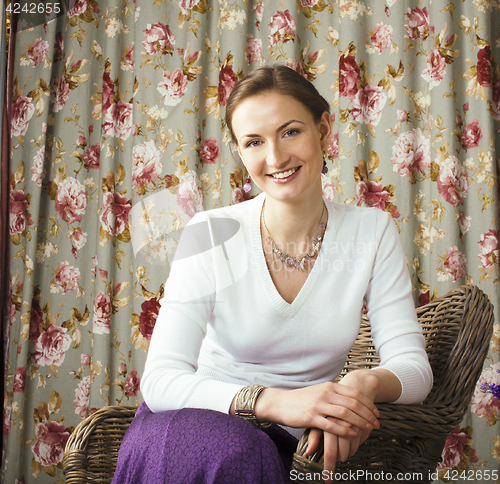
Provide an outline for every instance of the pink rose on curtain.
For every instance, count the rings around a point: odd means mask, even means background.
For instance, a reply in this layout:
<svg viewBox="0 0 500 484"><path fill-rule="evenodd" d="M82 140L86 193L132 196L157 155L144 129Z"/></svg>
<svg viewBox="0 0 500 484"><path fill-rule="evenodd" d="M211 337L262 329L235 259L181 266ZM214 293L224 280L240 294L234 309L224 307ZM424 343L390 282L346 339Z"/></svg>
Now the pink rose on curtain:
<svg viewBox="0 0 500 484"><path fill-rule="evenodd" d="M55 81L51 88L50 97L50 101L53 105L53 112L59 112L63 108L67 101L69 97L69 92L70 90L69 83L66 81L64 73L59 79Z"/></svg>
<svg viewBox="0 0 500 484"><path fill-rule="evenodd" d="M31 98L24 96L18 96L14 102L12 106L11 119L11 136L15 137L20 136L24 136L26 133L30 119L31 119L35 111L35 107L31 104Z"/></svg>
<svg viewBox="0 0 500 484"><path fill-rule="evenodd" d="M255 14L255 25L258 31L260 31L261 27L261 23L263 16L263 10L264 6L262 0L261 0L257 2L255 6L253 6L253 10Z"/></svg>
<svg viewBox="0 0 500 484"><path fill-rule="evenodd" d="M181 10L183 14L188 15L193 7L197 5L198 4L200 0L180 0L179 5Z"/></svg>
<svg viewBox="0 0 500 484"><path fill-rule="evenodd" d="M465 255L459 251L457 246L451 246L447 251L444 262L444 267L445 271L449 274L454 282L464 277L466 273L466 268L468 265L467 260Z"/></svg>
<svg viewBox="0 0 500 484"><path fill-rule="evenodd" d="M427 58L427 68L423 70L421 75L423 79L429 82L429 89L431 89L435 86L439 85L443 78L445 73L446 63L445 58L441 56L438 49L432 49L430 54Z"/></svg>
<svg viewBox="0 0 500 484"><path fill-rule="evenodd" d="M364 180L356 184L356 190L357 206L374 207L384 210L386 203L390 197L390 193L383 189L382 184L371 180Z"/></svg>
<svg viewBox="0 0 500 484"><path fill-rule="evenodd" d="M272 46L274 46L281 42L285 43L291 40L293 41L295 35L296 25L294 18L290 14L289 9L284 11L278 11L273 16L269 25L269 34L268 38Z"/></svg>
<svg viewBox="0 0 500 484"><path fill-rule="evenodd" d="M408 34L411 40L421 39L424 40L429 36L430 27L429 24L429 16L426 6L422 9L416 7L412 8L408 8L408 13L405 14L406 23L404 27Z"/></svg>
<svg viewBox="0 0 500 484"><path fill-rule="evenodd" d="M33 165L31 169L32 176L32 180L39 186L41 186L43 178L47 171L44 169L45 155L45 148L43 145L38 151L33 159Z"/></svg>
<svg viewBox="0 0 500 484"><path fill-rule="evenodd" d="M103 128L105 133L111 136L125 140L130 136L133 126L132 121L133 105L120 99L115 104L111 104L110 108L105 112Z"/></svg>
<svg viewBox="0 0 500 484"><path fill-rule="evenodd" d="M438 471L452 468L458 465L461 460L466 442L468 437L465 433L460 431L460 427L458 427L447 437L442 456L442 462L439 462L437 466Z"/></svg>
<svg viewBox="0 0 500 484"><path fill-rule="evenodd" d="M110 73L105 71L103 75L102 92L102 110L104 114L108 111L111 106L113 102L114 95L115 85L111 79Z"/></svg>
<svg viewBox="0 0 500 484"><path fill-rule="evenodd" d="M62 261L57 269L55 277L55 281L61 290L63 294L70 292L77 289L79 281L81 277L79 269L70 265L67 261Z"/></svg>
<svg viewBox="0 0 500 484"><path fill-rule="evenodd" d="M464 214L466 213L461 213L458 217L457 219L459 223L460 231L460 238L463 243L463 235L469 231L471 224L471 217L466 215Z"/></svg>
<svg viewBox="0 0 500 484"><path fill-rule="evenodd" d="M494 363L487 368L483 369L480 377L476 385L475 390L470 403L471 409L475 414L482 418L487 418L487 423L490 425L494 425L500 412L500 401L498 397L498 391L500 384L500 363Z"/></svg>
<svg viewBox="0 0 500 484"><path fill-rule="evenodd" d="M67 14L68 18L79 15L83 13L87 10L89 4L89 0L70 0L68 7L68 11Z"/></svg>
<svg viewBox="0 0 500 484"><path fill-rule="evenodd" d="M391 25L387 25L382 22L378 22L374 28L370 39L372 44L379 53L380 53L388 47L390 46L394 33L393 29Z"/></svg>
<svg viewBox="0 0 500 484"><path fill-rule="evenodd" d="M245 51L247 62L250 65L259 61L261 56L262 48L263 47L262 40L257 38L254 38L252 34L248 33L247 36L247 40L246 44Z"/></svg>
<svg viewBox="0 0 500 484"><path fill-rule="evenodd" d="M203 203L204 195L203 188L197 174L194 171L190 170L179 178L179 182L177 190L177 203L179 206L188 216L193 217L198 212L203 211Z"/></svg>
<svg viewBox="0 0 500 484"><path fill-rule="evenodd" d="M468 191L469 183L468 174L455 156L452 155L441 163L437 180L437 187L439 192L447 202L455 206L462 205Z"/></svg>
<svg viewBox="0 0 500 484"><path fill-rule="evenodd" d="M476 119L465 126L462 132L461 137L462 144L465 149L469 149L474 148L479 146L479 141L483 138L482 130L477 119Z"/></svg>
<svg viewBox="0 0 500 484"><path fill-rule="evenodd" d="M35 443L32 448L34 459L44 467L55 465L62 461L66 444L70 434L65 430L64 425L53 421L46 422L41 422L35 425Z"/></svg>
<svg viewBox="0 0 500 484"><path fill-rule="evenodd" d="M75 391L75 398L73 402L75 407L75 413L81 417L82 419L87 417L89 412L90 383L90 376L84 376Z"/></svg>
<svg viewBox="0 0 500 484"><path fill-rule="evenodd" d="M171 74L169 71L164 71L163 76L163 82L158 83L157 89L163 97L164 104L170 106L175 106L181 102L187 90L188 84L188 78L180 68L176 68Z"/></svg>
<svg viewBox="0 0 500 484"><path fill-rule="evenodd" d="M500 79L498 79L494 84L492 87L492 114L495 120L500 120Z"/></svg>
<svg viewBox="0 0 500 484"><path fill-rule="evenodd" d="M353 100L358 92L361 80L360 71L354 56L348 55L347 56L341 55L339 62L339 95Z"/></svg>
<svg viewBox="0 0 500 484"><path fill-rule="evenodd" d="M136 193L141 195L143 187L157 179L161 172L163 165L160 160L162 155L161 151L156 148L154 140L151 140L135 146L132 150L132 159L133 163L132 168L132 186L136 188Z"/></svg>
<svg viewBox="0 0 500 484"><path fill-rule="evenodd" d="M76 179L72 177L67 177L58 186L55 198L55 209L64 221L69 224L76 222L81 222L83 216L86 210L88 200L88 196L84 185L82 184Z"/></svg>
<svg viewBox="0 0 500 484"><path fill-rule="evenodd" d="M245 192L242 188L236 188L232 190L231 195L231 204L234 205L250 199L251 196L249 192Z"/></svg>
<svg viewBox="0 0 500 484"><path fill-rule="evenodd" d="M125 375L127 372L127 366L124 362L120 363L118 370L119 374Z"/></svg>
<svg viewBox="0 0 500 484"><path fill-rule="evenodd" d="M36 343L42 331L43 324L44 318L43 312L40 306L39 299L32 298L32 301L30 315L30 321L29 342Z"/></svg>
<svg viewBox="0 0 500 484"><path fill-rule="evenodd" d="M203 164L215 164L219 156L219 149L218 144L216 138L210 137L202 142L200 150L200 157Z"/></svg>
<svg viewBox="0 0 500 484"><path fill-rule="evenodd" d="M402 109L398 109L397 112L397 120L402 123L405 122L407 122L407 111Z"/></svg>
<svg viewBox="0 0 500 484"><path fill-rule="evenodd" d="M307 79L309 79L309 75L304 71L303 65L300 59L296 58L297 59L287 59L286 61L286 65L297 72Z"/></svg>
<svg viewBox="0 0 500 484"><path fill-rule="evenodd" d="M134 70L135 65L134 62L134 49L135 45L133 41L131 43L125 52L124 58L123 59L121 63L121 69L124 70Z"/></svg>
<svg viewBox="0 0 500 484"><path fill-rule="evenodd" d="M429 167L431 161L430 150L430 140L424 136L420 128L415 128L408 132L401 133L395 143L392 149L393 155L391 159L393 166L393 170L398 172L401 176L410 176L410 183L415 183L415 177L418 172L424 170Z"/></svg>
<svg viewBox="0 0 500 484"><path fill-rule="evenodd" d="M322 193L325 198L330 201L334 201L335 197L335 185L333 181L332 181L324 175L322 175Z"/></svg>
<svg viewBox="0 0 500 484"><path fill-rule="evenodd" d="M85 244L87 240L87 235L89 235L80 228L76 228L78 229L73 229L70 235L71 242L74 248L78 250L79 250L84 247Z"/></svg>
<svg viewBox="0 0 500 484"><path fill-rule="evenodd" d="M233 71L232 65L224 65L221 69L219 73L218 96L219 105L225 107L227 104L227 100L233 88L237 82L238 78Z"/></svg>
<svg viewBox="0 0 500 484"><path fill-rule="evenodd" d="M47 330L41 333L35 345L35 351L34 358L37 365L44 366L49 366L51 365L60 366L64 360L66 351L71 347L71 337L67 334L67 330L68 329L52 325L48 326Z"/></svg>
<svg viewBox="0 0 500 484"><path fill-rule="evenodd" d="M27 51L27 55L33 67L34 67L45 60L50 47L48 42L39 37L35 40L32 43L29 47Z"/></svg>
<svg viewBox="0 0 500 484"><path fill-rule="evenodd" d="M477 66L477 72L478 82L481 86L488 87L492 85L492 71L491 50L490 46L486 46L478 51L477 58L478 59Z"/></svg>
<svg viewBox="0 0 500 484"><path fill-rule="evenodd" d="M10 193L10 212L9 227L10 235L14 235L18 233L22 233L25 229L27 224L32 226L33 222L31 215L27 213L28 202L24 191L20 190L16 190Z"/></svg>
<svg viewBox="0 0 500 484"><path fill-rule="evenodd" d="M160 22L157 22L152 24L148 24L146 30L143 31L144 40L142 44L147 54L152 55L158 53L165 55L168 54L172 55L175 42L175 36L171 31L169 26L165 25Z"/></svg>
<svg viewBox="0 0 500 484"><path fill-rule="evenodd" d="M56 62L64 58L64 39L61 31L57 32L54 47L54 62Z"/></svg>
<svg viewBox="0 0 500 484"><path fill-rule="evenodd" d="M111 303L111 299L109 295L99 291L94 299L93 314L93 325L92 332L95 334L107 334L110 332L111 320L112 308Z"/></svg>
<svg viewBox="0 0 500 484"><path fill-rule="evenodd" d="M22 366L24 367L17 367L15 373L14 377L13 392L16 393L23 393L25 389L26 377L26 366Z"/></svg>
<svg viewBox="0 0 500 484"><path fill-rule="evenodd" d="M83 366L89 366L90 364L90 359L91 361L90 355L86 353L82 353L80 356L80 361Z"/></svg>
<svg viewBox="0 0 500 484"><path fill-rule="evenodd" d="M334 159L338 158L339 154L339 133L337 132L331 136L329 145L327 151L328 157L333 160Z"/></svg>
<svg viewBox="0 0 500 484"><path fill-rule="evenodd" d="M495 230L491 229L481 235L480 241L478 242L480 253L478 256L484 268L487 269L491 267L500 263L500 257L499 248L500 244L499 239L499 233Z"/></svg>
<svg viewBox="0 0 500 484"><path fill-rule="evenodd" d="M84 163L87 169L98 169L100 165L100 154L101 146L99 142L95 144L88 147L84 154Z"/></svg>
<svg viewBox="0 0 500 484"><path fill-rule="evenodd" d="M137 396L140 389L140 379L137 370L133 369L128 375L126 379L124 389L125 387L125 393L127 397Z"/></svg>
<svg viewBox="0 0 500 484"><path fill-rule="evenodd" d="M356 184L356 190L357 206L366 207L374 207L385 211L390 203L389 200L391 193L386 190L382 185L382 184L373 180L363 180ZM397 218L400 216L398 209L395 205L389 206L392 217Z"/></svg>
<svg viewBox="0 0 500 484"><path fill-rule="evenodd" d="M12 406L10 405L5 407L4 411L3 428L3 434L5 438L8 438L10 432L11 424L11 416Z"/></svg>
<svg viewBox="0 0 500 484"><path fill-rule="evenodd" d="M145 301L141 305L142 310L139 318L140 324L140 332L146 339L150 340L155 326L160 307L160 302L154 297L150 299Z"/></svg>
<svg viewBox="0 0 500 484"><path fill-rule="evenodd" d="M374 125L375 126L379 123L382 114L382 110L386 102L387 96L383 91L382 87L369 85L367 84L364 88L359 90L353 100L353 107L351 112L353 119L361 123Z"/></svg>
<svg viewBox="0 0 500 484"><path fill-rule="evenodd" d="M100 217L103 229L111 235L119 235L126 229L128 222L128 216L131 209L132 208L125 196L117 192L108 192L103 195L103 210Z"/></svg>

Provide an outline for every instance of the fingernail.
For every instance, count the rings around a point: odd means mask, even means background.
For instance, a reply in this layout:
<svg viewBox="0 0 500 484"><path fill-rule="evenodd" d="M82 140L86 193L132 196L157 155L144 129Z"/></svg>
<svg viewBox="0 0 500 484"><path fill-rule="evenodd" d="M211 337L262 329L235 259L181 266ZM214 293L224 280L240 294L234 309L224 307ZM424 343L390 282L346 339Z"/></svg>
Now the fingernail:
<svg viewBox="0 0 500 484"><path fill-rule="evenodd" d="M371 431L372 429L373 431L374 427L372 424L368 423L367 422L366 427L367 429Z"/></svg>
<svg viewBox="0 0 500 484"><path fill-rule="evenodd" d="M357 434L357 432L351 429L350 431L349 429L349 435L354 436L358 435Z"/></svg>

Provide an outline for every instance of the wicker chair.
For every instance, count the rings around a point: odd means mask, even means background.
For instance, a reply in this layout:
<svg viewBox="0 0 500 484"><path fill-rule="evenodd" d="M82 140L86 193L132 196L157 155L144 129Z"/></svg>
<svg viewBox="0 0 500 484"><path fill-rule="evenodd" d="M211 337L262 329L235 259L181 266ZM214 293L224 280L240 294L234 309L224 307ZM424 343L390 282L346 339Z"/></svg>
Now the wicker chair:
<svg viewBox="0 0 500 484"><path fill-rule="evenodd" d="M432 483L430 476L435 471L443 450L447 436L459 425L467 409L483 367L493 330L493 306L486 295L477 286L462 286L416 310L426 339L426 349L434 376L434 386L423 404L417 405L378 404L380 428L371 432L369 437L353 456L343 463L338 463L335 470L341 475L350 472L358 477L354 482L364 483L381 482L392 482L419 483ZM343 373L355 369L376 367L379 360L372 344L368 320L363 322L360 333L348 357ZM323 447L309 458L304 457L308 434L307 430L299 442L293 465L298 475L307 473L320 476L323 468ZM397 479L399 472L403 478Z"/></svg>
<svg viewBox="0 0 500 484"><path fill-rule="evenodd" d="M348 461L337 465L337 472L353 472L366 477L355 481L362 483L391 481L375 475L383 470L387 478L387 473L422 474L423 478L406 479L404 483L419 482L430 483L429 474L434 471L441 455L447 435L461 422L469 403L486 356L493 326L493 307L485 294L475 286L463 286L417 310L426 340L427 350L434 375L434 387L424 403L420 405L379 404L381 429L372 431L368 439ZM138 407L111 406L102 408L81 422L75 429L67 443L63 464L67 484L99 483L104 484L111 482L116 465L120 443ZM348 357L343 374L354 369L376 367L379 361L371 341L369 322L363 321L360 333ZM311 473L320 474L323 468L322 449L309 458L304 457L307 441L307 432L300 441L294 459L293 468L299 473Z"/></svg>

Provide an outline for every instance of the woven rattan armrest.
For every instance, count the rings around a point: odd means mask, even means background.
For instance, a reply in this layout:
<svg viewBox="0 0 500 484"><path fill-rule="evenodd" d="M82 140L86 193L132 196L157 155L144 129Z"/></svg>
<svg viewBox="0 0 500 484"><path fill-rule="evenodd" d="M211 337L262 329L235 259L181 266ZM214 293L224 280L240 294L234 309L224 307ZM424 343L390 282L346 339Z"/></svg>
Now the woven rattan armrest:
<svg viewBox="0 0 500 484"><path fill-rule="evenodd" d="M67 443L63 460L63 467L66 480L66 484L81 484L94 483L107 484L111 482L116 466L119 448L126 431L134 417L137 407L133 406L108 406L98 410L93 414L80 422L71 435Z"/></svg>
<svg viewBox="0 0 500 484"><path fill-rule="evenodd" d="M435 470L447 437L461 422L467 409L486 357L493 329L493 307L487 296L478 287L465 285L418 309L417 313L426 341L426 349L434 376L434 386L424 403L416 405L377 404L380 414L380 428L371 432L369 438L347 462L337 464L338 469L353 469L367 471L383 470L421 473L422 478L413 482L431 482L429 471ZM377 357L369 333L369 323L365 321L342 374L360 368L371 368L377 366ZM323 444L311 457L305 457L308 440L308 430L300 440L294 458L293 469L303 472L314 472L323 470Z"/></svg>

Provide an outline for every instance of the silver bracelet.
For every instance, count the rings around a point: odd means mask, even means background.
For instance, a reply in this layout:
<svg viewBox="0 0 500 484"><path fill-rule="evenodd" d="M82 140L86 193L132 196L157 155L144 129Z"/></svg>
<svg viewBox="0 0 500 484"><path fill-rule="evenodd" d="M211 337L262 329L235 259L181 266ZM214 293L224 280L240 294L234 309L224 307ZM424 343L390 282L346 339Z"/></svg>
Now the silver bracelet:
<svg viewBox="0 0 500 484"><path fill-rule="evenodd" d="M235 409L235 415L249 422L258 428L262 429L270 427L273 424L269 422L260 423L255 416L255 404L259 395L266 387L256 384L244 387L236 394Z"/></svg>

